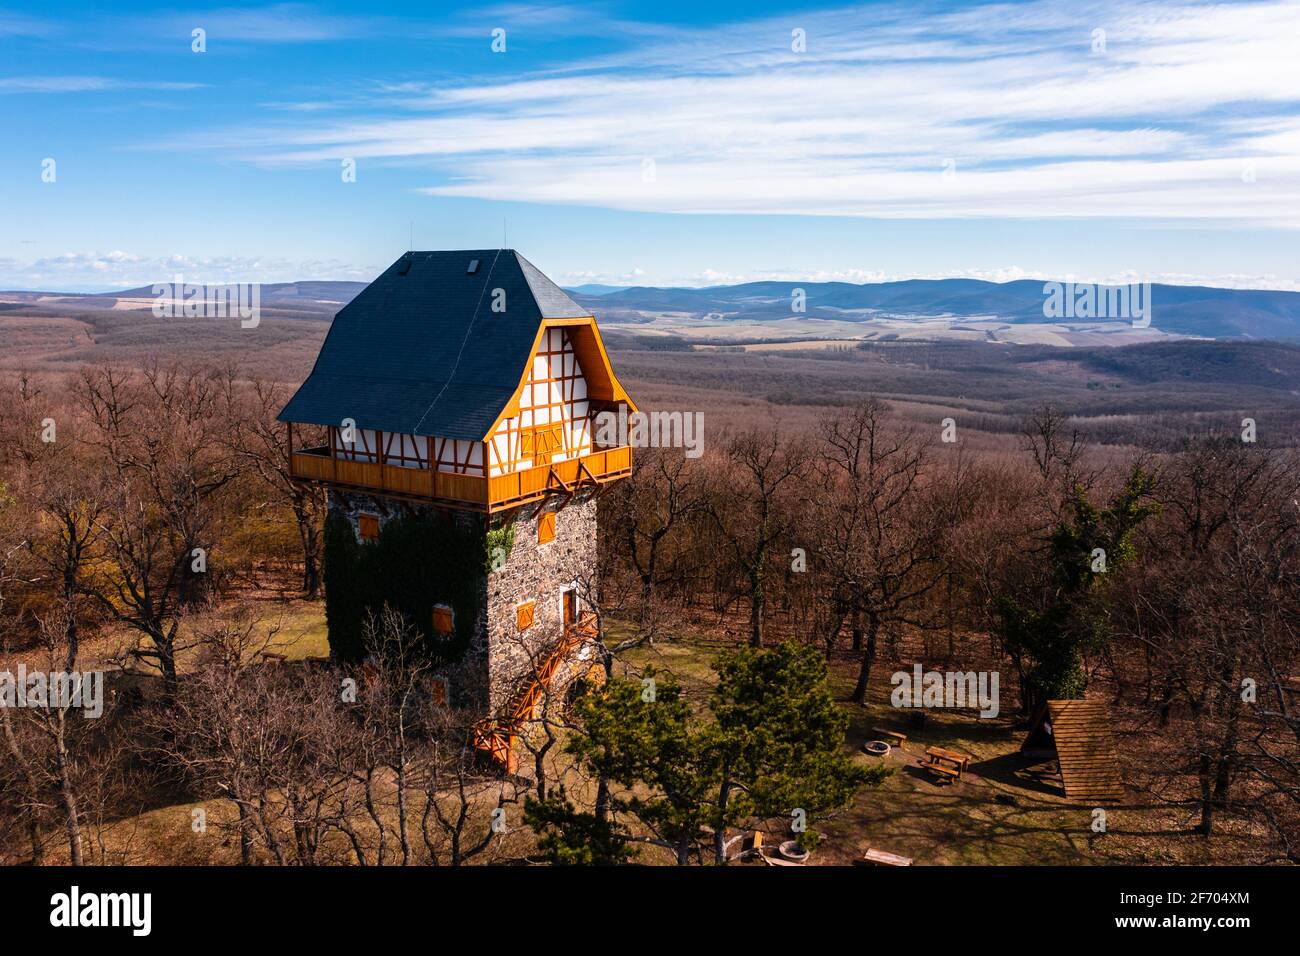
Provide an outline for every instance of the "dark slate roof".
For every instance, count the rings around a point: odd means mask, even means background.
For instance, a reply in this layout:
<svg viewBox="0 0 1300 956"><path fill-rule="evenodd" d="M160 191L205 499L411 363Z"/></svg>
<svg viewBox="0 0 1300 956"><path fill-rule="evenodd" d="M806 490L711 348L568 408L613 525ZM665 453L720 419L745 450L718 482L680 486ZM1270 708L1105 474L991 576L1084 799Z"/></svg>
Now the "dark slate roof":
<svg viewBox="0 0 1300 956"><path fill-rule="evenodd" d="M351 417L359 428L481 441L512 396L526 368L541 319L590 316L515 250L407 252L336 315L311 374L278 416L281 421L334 426ZM505 313L495 313L491 308L495 288L505 290ZM466 272L473 259L480 260L476 273Z"/></svg>

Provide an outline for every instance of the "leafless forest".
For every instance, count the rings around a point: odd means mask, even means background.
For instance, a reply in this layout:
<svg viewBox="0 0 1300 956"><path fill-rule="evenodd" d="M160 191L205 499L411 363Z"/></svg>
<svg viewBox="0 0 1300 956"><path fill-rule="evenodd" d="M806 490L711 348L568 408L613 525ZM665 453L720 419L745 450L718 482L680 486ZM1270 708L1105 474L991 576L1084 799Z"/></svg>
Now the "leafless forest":
<svg viewBox="0 0 1300 956"><path fill-rule="evenodd" d="M935 348L929 354L857 351L820 357L614 352L642 407L704 412L706 454L690 460L677 449L638 449L634 475L600 499L602 576L588 588L612 674L633 651L672 647L688 631L721 647L803 642L844 675L843 707L886 700L888 672L909 665L1001 672L1004 715L1013 720L1063 688L1112 702L1136 800L1167 809L1167 836L1209 846L1226 829L1249 834L1251 862L1300 862L1300 483L1294 390L1172 375L1135 385L1119 351L1109 372L1047 350L976 360L961 350ZM301 614L319 614L324 496L288 480L286 433L273 419L315 348L318 323L268 323L276 342L251 364L234 346L177 362L182 335L170 361L142 359L136 344L94 344L116 333L70 326L67 358L15 348L0 385L0 609L4 668L107 671L105 714L91 721L69 708L0 709L0 859L8 863L458 864L538 859L537 836L524 821L525 798L599 802L606 781L592 778L564 742L586 730L564 706L548 707L528 736L518 779L486 773L474 757L471 717L425 699L405 622L388 614L367 635L391 665L352 675L287 637ZM1235 351L1233 362L1254 362L1268 347L1202 345ZM339 705L339 682L357 677L355 698ZM1016 391L1025 375L1038 376L1039 392ZM1295 361L1281 346L1263 364Z"/></svg>

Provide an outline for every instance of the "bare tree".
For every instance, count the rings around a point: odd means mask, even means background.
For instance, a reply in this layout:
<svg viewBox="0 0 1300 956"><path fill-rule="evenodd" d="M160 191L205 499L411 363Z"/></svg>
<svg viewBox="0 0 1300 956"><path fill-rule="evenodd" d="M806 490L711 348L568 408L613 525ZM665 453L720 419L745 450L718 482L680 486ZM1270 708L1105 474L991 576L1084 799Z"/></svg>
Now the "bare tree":
<svg viewBox="0 0 1300 956"><path fill-rule="evenodd" d="M683 560L690 551L683 545L684 532L689 521L704 514L707 488L701 470L681 453L666 449L649 449L635 458L632 478L620 484L606 501L602 517L615 532L604 554L615 554L629 567L636 584L636 593L630 609L645 640L652 642L659 625L657 603L658 591L668 573L675 573L671 566ZM620 569L612 567L606 576L615 580Z"/></svg>
<svg viewBox="0 0 1300 956"><path fill-rule="evenodd" d="M275 417L288 399L281 385L254 378L246 387L241 385L234 370L229 368L222 377L227 419L230 424L229 447L239 460L253 470L267 489L292 512L301 544L303 559L302 590L310 597L319 597L321 586L322 527L326 506L326 497L323 487L319 483L295 481L291 468L290 430Z"/></svg>
<svg viewBox="0 0 1300 956"><path fill-rule="evenodd" d="M80 758L89 719L102 718L102 712L86 717L89 707L83 695L90 692L102 693L102 675L98 675L98 687L76 670L77 658L69 650L76 645L70 608L62 607L45 614L38 622L42 652L43 699L29 701L25 708L0 707L0 722L9 756L18 768L27 790L28 811L35 814L46 804L39 795L47 789L53 793L63 824L72 866L80 866L85 862L79 792L82 776ZM23 720L35 732L25 734L14 725ZM33 842L33 856L36 863L44 856ZM32 822L29 836L36 842L40 836ZM74 709L83 708L82 720L74 720Z"/></svg>
<svg viewBox="0 0 1300 956"><path fill-rule="evenodd" d="M778 431L751 431L732 438L726 445L725 456L728 467L713 488L708 507L732 558L744 578L750 613L750 645L756 647L763 644L769 564L774 545L790 530L792 509L789 500L799 479L805 474L808 462L808 451L802 442L783 439Z"/></svg>
<svg viewBox="0 0 1300 956"><path fill-rule="evenodd" d="M1037 409L1021 423L1022 446L1031 454L1040 477L1066 492L1078 483L1088 488L1095 477L1084 470L1083 461L1087 446L1087 439L1079 429L1069 426L1068 417L1055 407L1048 405ZM1053 500L1061 498L1058 494Z"/></svg>
<svg viewBox="0 0 1300 956"><path fill-rule="evenodd" d="M1229 439L1195 443L1166 466L1157 494L1164 507L1164 520L1151 531L1147 550L1156 557L1124 592L1125 630L1146 647L1163 679L1162 693L1152 703L1160 726L1169 725L1184 763L1168 765L1168 783L1177 789L1183 773L1194 779L1199 833L1210 836L1219 812L1234 808L1262 814L1285 832L1285 820L1294 820L1297 804L1296 741L1287 675L1300 654L1300 603L1294 581L1300 578L1300 514L1295 504L1300 491L1294 460L1267 448L1251 448ZM1293 854L1297 833L1282 833Z"/></svg>
<svg viewBox="0 0 1300 956"><path fill-rule="evenodd" d="M364 761L367 805L380 834L379 863L384 863L384 825L374 806L374 766L378 763L393 774L397 809L397 832L402 866L412 862L409 796L411 788L413 736L422 733L421 722L427 718L431 697L427 688L430 666L422 635L400 612L385 606L378 616L372 616L364 623L363 638L367 651L366 692L363 697L364 723L371 759Z"/></svg>
<svg viewBox="0 0 1300 956"><path fill-rule="evenodd" d="M820 540L819 554L831 579L831 598L849 613L862 615L866 639L852 700L864 703L882 629L897 625L928 626L919 603L943 580L942 541L944 518L934 500L926 500L919 485L927 445L913 433L894 433L884 425L884 405L870 399L844 415L827 419L823 425L824 447L819 491L815 509L815 534Z"/></svg>
<svg viewBox="0 0 1300 956"><path fill-rule="evenodd" d="M429 747L422 769L424 808L421 819L421 833L430 864L460 866L489 853L505 831L506 807L518 802L518 785L514 779L484 771L481 755L474 745L474 731L479 719L476 714L456 708L439 706L430 711Z"/></svg>
<svg viewBox="0 0 1300 956"><path fill-rule="evenodd" d="M227 450L224 419L219 413L220 383L212 373L197 369L148 367L138 376L108 367L83 371L76 393L89 419L88 443L105 457L103 474L111 504L100 524L108 554L102 572L87 582L87 589L104 611L138 632L146 642L132 650L135 657L157 666L169 688L176 686L178 654L187 648L177 644L181 618L187 609L203 602L207 594L207 555L218 538L225 513L219 496L240 474L239 464Z"/></svg>

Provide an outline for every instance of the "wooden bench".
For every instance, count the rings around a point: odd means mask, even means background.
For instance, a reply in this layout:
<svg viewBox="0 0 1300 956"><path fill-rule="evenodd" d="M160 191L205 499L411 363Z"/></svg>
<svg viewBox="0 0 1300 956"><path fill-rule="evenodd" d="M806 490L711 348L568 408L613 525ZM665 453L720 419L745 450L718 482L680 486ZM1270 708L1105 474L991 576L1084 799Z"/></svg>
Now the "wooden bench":
<svg viewBox="0 0 1300 956"><path fill-rule="evenodd" d="M773 866L802 867L807 865L803 863L786 860L776 855L774 850L769 850L766 852L759 850L761 858L766 865Z"/></svg>
<svg viewBox="0 0 1300 956"><path fill-rule="evenodd" d="M960 771L946 767L938 763L923 761L918 761L919 766L937 776L941 781L945 779L954 782L960 780L961 775Z"/></svg>
<svg viewBox="0 0 1300 956"><path fill-rule="evenodd" d="M901 750L908 737L904 734L875 727L872 731L879 739L887 741Z"/></svg>
<svg viewBox="0 0 1300 956"><path fill-rule="evenodd" d="M914 863L912 858L890 853L872 848L868 848L864 855L864 862L869 865L894 866L910 866Z"/></svg>

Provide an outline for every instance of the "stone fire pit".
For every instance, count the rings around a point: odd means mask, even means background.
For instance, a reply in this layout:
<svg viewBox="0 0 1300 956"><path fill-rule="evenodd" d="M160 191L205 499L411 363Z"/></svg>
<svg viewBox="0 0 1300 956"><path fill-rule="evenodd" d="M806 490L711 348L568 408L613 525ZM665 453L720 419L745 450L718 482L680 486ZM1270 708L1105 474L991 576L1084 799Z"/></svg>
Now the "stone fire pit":
<svg viewBox="0 0 1300 956"><path fill-rule="evenodd" d="M785 859L791 862L802 863L806 862L809 856L809 851L801 846L794 840L788 840L780 844L779 851L780 855Z"/></svg>

